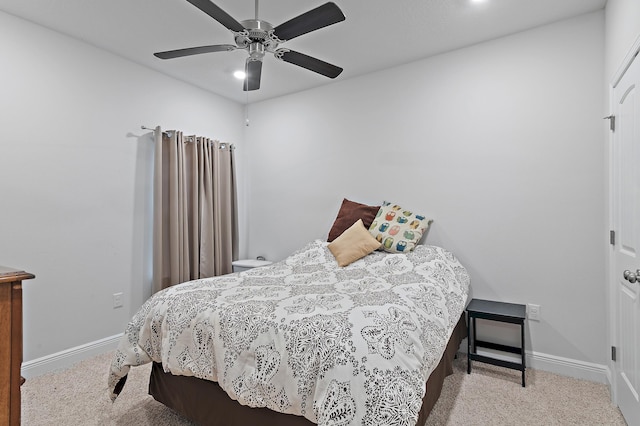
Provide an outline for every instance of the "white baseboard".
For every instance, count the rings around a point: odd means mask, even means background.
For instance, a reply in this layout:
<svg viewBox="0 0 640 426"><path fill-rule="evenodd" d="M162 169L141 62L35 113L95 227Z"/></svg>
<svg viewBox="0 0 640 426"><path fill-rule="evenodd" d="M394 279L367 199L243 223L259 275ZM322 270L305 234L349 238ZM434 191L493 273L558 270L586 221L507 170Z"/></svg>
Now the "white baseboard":
<svg viewBox="0 0 640 426"><path fill-rule="evenodd" d="M34 377L58 370L67 368L80 361L102 354L111 350L115 350L123 333L78 346L36 359L23 362L21 370L21 375L26 378Z"/></svg>
<svg viewBox="0 0 640 426"><path fill-rule="evenodd" d="M546 371L561 375L610 385L611 374L608 366L589 362L572 359L536 352L532 352L526 351L526 355L527 367Z"/></svg>
<svg viewBox="0 0 640 426"><path fill-rule="evenodd" d="M560 375L604 384L611 385L611 371L607 365L598 364L532 351L525 351L526 357L526 367L546 371ZM459 347L459 352L466 355L467 351L466 338Z"/></svg>
<svg viewBox="0 0 640 426"><path fill-rule="evenodd" d="M80 361L116 349L123 333L78 346L43 357L22 363L21 375L27 378L34 377L57 370L67 368ZM526 351L526 357L527 367L550 372L561 375L611 385L611 373L608 366L538 352ZM460 344L460 352L466 354L466 344Z"/></svg>

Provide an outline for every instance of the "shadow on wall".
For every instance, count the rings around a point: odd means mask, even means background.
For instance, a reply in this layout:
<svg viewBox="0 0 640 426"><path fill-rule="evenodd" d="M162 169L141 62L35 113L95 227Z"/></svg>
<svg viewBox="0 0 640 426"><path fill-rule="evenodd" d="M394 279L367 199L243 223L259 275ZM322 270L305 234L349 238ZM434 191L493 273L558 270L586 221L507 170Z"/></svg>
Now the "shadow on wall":
<svg viewBox="0 0 640 426"><path fill-rule="evenodd" d="M132 279L130 291L130 317L134 315L140 307L152 294L152 260L153 256L152 252L153 208L153 180L154 158L154 136L152 132L139 135L128 133L126 137L135 139L137 145L134 184L134 211L132 235L132 244L131 275Z"/></svg>

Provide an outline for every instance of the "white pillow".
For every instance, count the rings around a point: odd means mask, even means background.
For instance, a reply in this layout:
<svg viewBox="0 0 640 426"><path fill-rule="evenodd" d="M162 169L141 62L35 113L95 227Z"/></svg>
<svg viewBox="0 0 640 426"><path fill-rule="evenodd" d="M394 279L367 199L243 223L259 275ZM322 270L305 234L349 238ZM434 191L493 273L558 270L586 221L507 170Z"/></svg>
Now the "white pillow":
<svg viewBox="0 0 640 426"><path fill-rule="evenodd" d="M369 231L374 238L382 244L381 249L388 252L395 253L409 252L413 250L422 237L427 231L433 219L427 219L424 215L416 214L411 211L407 210L396 204L392 204L384 201L369 229Z"/></svg>

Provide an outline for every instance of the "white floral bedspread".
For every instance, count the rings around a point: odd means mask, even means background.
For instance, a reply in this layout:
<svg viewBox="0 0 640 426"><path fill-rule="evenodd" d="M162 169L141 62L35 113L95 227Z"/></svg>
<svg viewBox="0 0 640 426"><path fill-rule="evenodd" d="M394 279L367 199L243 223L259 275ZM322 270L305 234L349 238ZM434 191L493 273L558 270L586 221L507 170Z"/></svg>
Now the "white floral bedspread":
<svg viewBox="0 0 640 426"><path fill-rule="evenodd" d="M112 362L108 381L112 400L116 399L130 367L156 361L174 375L194 376L217 382L234 399L245 405L300 415L319 425L415 425L429 375L437 365L466 304L469 282L467 271L450 252L436 246L417 246L414 252L403 254L373 253L343 269L338 266L326 243L318 240L309 244L286 259L273 265L218 277L187 282L159 292L149 299L129 323Z"/></svg>

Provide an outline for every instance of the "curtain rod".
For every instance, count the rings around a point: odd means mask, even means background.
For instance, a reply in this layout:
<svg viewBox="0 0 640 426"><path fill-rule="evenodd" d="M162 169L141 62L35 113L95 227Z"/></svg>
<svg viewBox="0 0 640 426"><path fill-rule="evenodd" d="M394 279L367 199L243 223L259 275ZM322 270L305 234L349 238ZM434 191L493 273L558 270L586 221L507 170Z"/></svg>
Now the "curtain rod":
<svg viewBox="0 0 640 426"><path fill-rule="evenodd" d="M154 128L150 128L143 125L141 125L141 129L145 130L154 131L156 130ZM167 134L168 135L169 133L165 131L162 131L163 134Z"/></svg>
<svg viewBox="0 0 640 426"><path fill-rule="evenodd" d="M224 149L229 144L229 148L235 150L235 145L224 142L219 142L219 149ZM141 125L141 129L145 130L154 131L156 130L154 128L150 128L143 125ZM193 142L193 136L187 136L188 141ZM162 133L168 135L170 138L170 132L162 131Z"/></svg>

